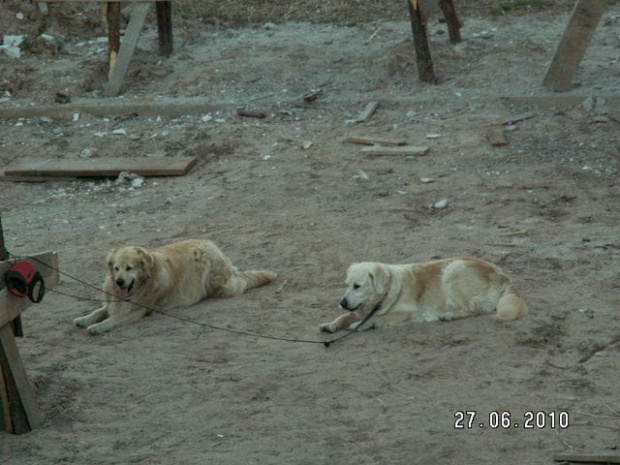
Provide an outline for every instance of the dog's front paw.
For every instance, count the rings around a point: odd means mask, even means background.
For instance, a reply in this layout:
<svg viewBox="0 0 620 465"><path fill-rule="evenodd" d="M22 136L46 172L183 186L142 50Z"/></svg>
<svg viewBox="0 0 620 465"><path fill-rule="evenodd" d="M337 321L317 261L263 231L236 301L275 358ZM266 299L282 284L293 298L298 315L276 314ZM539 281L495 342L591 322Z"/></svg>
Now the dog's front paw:
<svg viewBox="0 0 620 465"><path fill-rule="evenodd" d="M332 333L336 332L339 329L332 323L326 323L320 325L319 328L321 332Z"/></svg>
<svg viewBox="0 0 620 465"><path fill-rule="evenodd" d="M84 328L88 327L89 323L88 321L88 317L80 317L73 320L74 324L79 327Z"/></svg>
<svg viewBox="0 0 620 465"><path fill-rule="evenodd" d="M103 333L107 331L107 329L106 329L99 324L95 324L88 326L87 331L92 335L98 335Z"/></svg>

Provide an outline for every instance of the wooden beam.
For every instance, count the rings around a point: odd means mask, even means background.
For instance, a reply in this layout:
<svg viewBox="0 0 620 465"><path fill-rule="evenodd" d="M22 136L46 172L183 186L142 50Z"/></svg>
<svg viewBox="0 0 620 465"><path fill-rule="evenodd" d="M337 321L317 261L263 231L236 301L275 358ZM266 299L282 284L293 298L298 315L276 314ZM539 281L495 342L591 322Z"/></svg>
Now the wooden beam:
<svg viewBox="0 0 620 465"><path fill-rule="evenodd" d="M459 18L453 3L453 0L439 0L439 4L442 11L448 27L449 39L451 43L460 43L462 40L460 30L463 25L463 21Z"/></svg>
<svg viewBox="0 0 620 465"><path fill-rule="evenodd" d="M408 6L410 14L414 44L416 55L416 59L419 79L424 82L433 84L437 83L437 79L434 73L433 64L430 52L430 48L428 40L428 33L425 18L418 0L408 0Z"/></svg>
<svg viewBox="0 0 620 465"><path fill-rule="evenodd" d="M425 146L402 146L392 147L374 146L363 148L359 152L366 155L379 156L394 156L392 155L407 156L415 155L419 156L424 155L429 151L429 147Z"/></svg>
<svg viewBox="0 0 620 465"><path fill-rule="evenodd" d="M108 55L109 63L108 78L111 77L116 66L116 64L120 47L120 28L121 6L120 2L116 1L117 2L109 2L104 5L105 13L105 17L108 29Z"/></svg>
<svg viewBox="0 0 620 465"><path fill-rule="evenodd" d="M125 35L121 44L117 59L109 80L104 90L104 95L109 97L118 95L125 77L141 31L150 7L150 3L135 3L132 10L128 26L127 26Z"/></svg>
<svg viewBox="0 0 620 465"><path fill-rule="evenodd" d="M576 73L598 24L606 8L607 0L578 0L574 8L568 25L563 35L543 80L543 86L553 91L566 91L571 89L572 79Z"/></svg>
<svg viewBox="0 0 620 465"><path fill-rule="evenodd" d="M171 157L153 158L146 157L142 158L128 158L94 159L86 160L28 159L18 160L5 168L5 179L9 180L13 176L17 178L24 177L57 178L62 177L116 177L123 171L129 171L144 176L178 176L186 174L196 162L196 157Z"/></svg>
<svg viewBox="0 0 620 465"><path fill-rule="evenodd" d="M579 453L559 453L553 456L553 460L559 462L575 462L598 463L620 463L620 454L616 453L593 454Z"/></svg>
<svg viewBox="0 0 620 465"><path fill-rule="evenodd" d="M1 212L0 215L0 261L4 261L9 259L9 253L5 246L4 235L2 223ZM17 316L11 323L12 324L13 334L17 337L23 337L23 329L21 320L21 316Z"/></svg>
<svg viewBox="0 0 620 465"><path fill-rule="evenodd" d="M171 11L171 2L168 1L156 3L156 11L158 30L158 35L159 55L168 57L173 52L173 43Z"/></svg>

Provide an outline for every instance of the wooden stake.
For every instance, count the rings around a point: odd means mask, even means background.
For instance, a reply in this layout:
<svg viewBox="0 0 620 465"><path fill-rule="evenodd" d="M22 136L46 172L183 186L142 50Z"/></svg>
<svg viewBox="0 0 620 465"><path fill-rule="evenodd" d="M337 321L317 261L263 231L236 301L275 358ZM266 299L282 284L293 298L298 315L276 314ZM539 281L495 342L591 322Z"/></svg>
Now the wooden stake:
<svg viewBox="0 0 620 465"><path fill-rule="evenodd" d="M5 246L1 214L0 215L0 261L8 260L10 256L8 251ZM12 324L13 333L15 337L23 337L23 330L21 317L19 316L13 320L11 324Z"/></svg>
<svg viewBox="0 0 620 465"><path fill-rule="evenodd" d="M168 57L172 53L173 49L172 21L171 16L171 1L162 1L156 3L156 12L158 29L158 33L159 55Z"/></svg>
<svg viewBox="0 0 620 465"><path fill-rule="evenodd" d="M437 84L437 79L434 73L433 66L428 39L428 34L426 24L418 0L408 0L408 5L410 14L414 44L416 53L416 59L419 79L423 82Z"/></svg>
<svg viewBox="0 0 620 465"><path fill-rule="evenodd" d="M588 45L605 10L608 0L579 0L574 7L571 18L543 80L543 86L553 91L565 91L570 90L572 80L587 49Z"/></svg>
<svg viewBox="0 0 620 465"><path fill-rule="evenodd" d="M460 43L462 40L460 32L460 28L463 26L463 22L461 20L458 16L452 0L439 0L439 5L442 11L448 27L449 37L451 43Z"/></svg>
<svg viewBox="0 0 620 465"><path fill-rule="evenodd" d="M121 6L120 2L109 2L107 5L106 14L106 18L108 29L109 68L108 77L110 78L115 68L119 50L120 48L120 26Z"/></svg>

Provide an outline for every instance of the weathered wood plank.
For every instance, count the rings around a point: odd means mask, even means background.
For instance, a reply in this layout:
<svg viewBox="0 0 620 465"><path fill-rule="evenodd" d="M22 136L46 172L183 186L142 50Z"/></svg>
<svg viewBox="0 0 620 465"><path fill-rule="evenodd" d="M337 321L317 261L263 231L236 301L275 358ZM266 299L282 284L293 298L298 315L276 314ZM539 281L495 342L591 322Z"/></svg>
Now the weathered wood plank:
<svg viewBox="0 0 620 465"><path fill-rule="evenodd" d="M574 7L570 21L563 35L543 80L543 86L553 91L568 91L571 87L572 79L576 73L598 24L606 8L607 0L579 0Z"/></svg>
<svg viewBox="0 0 620 465"><path fill-rule="evenodd" d="M620 463L620 454L616 453L588 454L586 453L559 453L553 456L553 460L559 462L575 462L598 463Z"/></svg>
<svg viewBox="0 0 620 465"><path fill-rule="evenodd" d="M407 141L404 139L388 139L375 137L355 136L347 136L342 142L364 145L371 145L394 146L403 146L407 144Z"/></svg>
<svg viewBox="0 0 620 465"><path fill-rule="evenodd" d="M180 157L150 158L146 157L126 159L122 158L102 159L74 160L42 159L38 160L32 159L18 160L6 168L4 172L5 178L9 181L11 176L22 177L26 176L39 177L114 177L124 170L136 173L142 176L178 176L186 174L196 162L196 157Z"/></svg>
<svg viewBox="0 0 620 465"><path fill-rule="evenodd" d="M362 148L360 151L362 154L376 156L389 156L398 155L402 156L417 155L425 155L428 151L430 147L424 146L404 146L392 147L372 146L370 147Z"/></svg>

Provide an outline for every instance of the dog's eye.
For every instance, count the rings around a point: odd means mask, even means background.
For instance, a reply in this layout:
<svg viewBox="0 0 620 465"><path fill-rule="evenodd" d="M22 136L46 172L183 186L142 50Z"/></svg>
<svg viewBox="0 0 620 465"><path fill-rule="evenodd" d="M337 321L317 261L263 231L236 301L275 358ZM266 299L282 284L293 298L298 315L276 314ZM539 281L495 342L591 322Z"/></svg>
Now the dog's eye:
<svg viewBox="0 0 620 465"><path fill-rule="evenodd" d="M114 270L118 272L119 271L119 267L115 266L114 269Z"/></svg>
<svg viewBox="0 0 620 465"><path fill-rule="evenodd" d="M353 285L353 289L359 289L361 286L359 284L355 283Z"/></svg>
<svg viewBox="0 0 620 465"><path fill-rule="evenodd" d="M132 266L126 266L126 271L130 271L134 268Z"/></svg>

